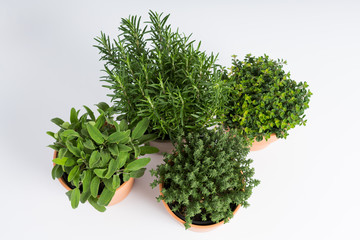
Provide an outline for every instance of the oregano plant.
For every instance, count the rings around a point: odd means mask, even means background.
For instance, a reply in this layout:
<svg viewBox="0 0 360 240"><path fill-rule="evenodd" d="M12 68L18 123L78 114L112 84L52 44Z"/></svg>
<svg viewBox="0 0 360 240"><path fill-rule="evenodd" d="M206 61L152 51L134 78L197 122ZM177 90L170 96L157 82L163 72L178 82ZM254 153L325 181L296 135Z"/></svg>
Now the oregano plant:
<svg viewBox="0 0 360 240"><path fill-rule="evenodd" d="M283 68L287 61L270 59L267 55L256 57L248 54L243 61L238 60L235 55L228 79L231 88L227 105L227 111L224 123L225 128L237 129L240 134L252 140L255 138L259 141L270 138L270 134L275 134L279 138L286 138L288 131L298 125L305 125L306 123L304 111L309 107L311 93L306 82L297 82L291 79L289 72L285 72Z"/></svg>
<svg viewBox="0 0 360 240"><path fill-rule="evenodd" d="M195 133L189 133L183 136L178 136L173 153L165 155L163 164L157 166L157 169L151 170L151 174L156 177L151 185L153 188L162 183L162 195L157 197L158 201L164 200L175 214L182 216L185 220L185 227L189 228L193 221L210 221L214 223L224 220L225 224L233 216L234 206L241 205L243 208L249 206L247 200L251 195L254 187L258 185L259 181L253 178L254 170L250 165L252 161L246 157L249 151L247 141L242 137L237 135L235 131L225 132L221 130L205 130Z"/></svg>
<svg viewBox="0 0 360 240"><path fill-rule="evenodd" d="M178 30L173 30L168 22L169 15L164 16L155 12L149 11L150 20L142 27L141 17L133 16L122 19L119 29L120 35L112 41L103 32L96 40L101 56L100 60L105 61L105 75L102 80L106 83L105 87L113 91L110 95L114 103L114 107L120 114L120 119L125 119L130 123L146 117L149 121L149 132L154 133L163 139L175 138L181 131L185 132L208 127L215 124L219 121L215 116L221 116L224 110L224 83L220 69L216 63L217 55L206 53L200 50L200 43L195 44L195 40L191 40L190 35L181 34Z"/></svg>
<svg viewBox="0 0 360 240"><path fill-rule="evenodd" d="M146 117L137 123L134 129L129 129L128 124L125 120L118 122L113 119L113 114L112 109L105 103L98 103L98 108L99 116L95 117L94 111L84 105L86 111L81 117L76 109L72 108L70 115L70 122L57 118L50 120L61 128L56 132L47 132L48 135L52 136L55 140L54 144L49 146L57 152L56 156L53 160L54 166L52 170L52 175L53 179L62 178L71 189L66 193L70 200L72 208L77 208L80 202L84 203L87 201L97 210L103 212L113 197L117 188L132 177L135 178L141 177L144 173L145 167L149 162L151 158L139 158L144 154L158 152L156 148L148 146L139 146L157 137L156 135L143 134L146 132L149 122Z"/></svg>

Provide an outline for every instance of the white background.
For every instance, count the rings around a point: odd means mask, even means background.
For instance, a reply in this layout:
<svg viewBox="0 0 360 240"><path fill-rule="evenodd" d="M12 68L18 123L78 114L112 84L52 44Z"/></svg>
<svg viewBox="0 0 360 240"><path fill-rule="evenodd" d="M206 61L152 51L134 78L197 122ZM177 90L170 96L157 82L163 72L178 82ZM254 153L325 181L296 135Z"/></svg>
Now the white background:
<svg viewBox="0 0 360 240"><path fill-rule="evenodd" d="M0 172L0 239L9 239L217 239L360 239L359 149L359 109L360 1L210 1L68 1L1 1L0 6ZM72 209L62 186L50 178L52 150L46 146L52 143L52 139L44 133L48 130L57 131L56 126L49 121L54 117L68 119L71 107L91 106L101 101L109 102L108 91L101 87L100 79L102 66L97 50L92 46L101 30L115 38L121 18L132 14L141 15L146 21L148 9L171 14L170 23L186 34L193 33L193 39L203 41L202 49L220 53L218 63L230 67L232 53L242 58L248 53L286 59L293 79L308 82L313 93L307 115L308 123L306 127L296 127L287 139L277 141L264 150L250 154L256 169L256 178L262 180L250 200L251 206L247 209L241 209L230 222L209 233L197 233L186 231L171 218L162 205L155 200L159 190L148 187L152 179L148 173L141 179L136 180L133 190L124 201L102 213L96 212L89 204L81 205L76 210ZM153 156L149 169L161 163L161 156Z"/></svg>

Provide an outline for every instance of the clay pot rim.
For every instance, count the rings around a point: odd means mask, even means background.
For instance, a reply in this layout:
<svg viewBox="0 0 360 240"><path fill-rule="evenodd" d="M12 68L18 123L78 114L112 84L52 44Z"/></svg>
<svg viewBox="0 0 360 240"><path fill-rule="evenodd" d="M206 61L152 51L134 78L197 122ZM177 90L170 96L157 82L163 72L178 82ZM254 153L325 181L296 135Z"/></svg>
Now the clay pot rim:
<svg viewBox="0 0 360 240"><path fill-rule="evenodd" d="M223 224L224 224L224 220L214 224L206 225L202 225L190 224L190 228L189 230L193 229L203 231L208 231L213 229ZM167 203L163 200L162 201L162 202L165 208L174 219L180 223L183 224L186 222L177 216L175 214L170 208ZM233 215L235 215L240 208L242 206L239 204L235 209L233 212ZM159 185L159 190L161 195L163 196L163 194L161 191L163 187L163 185L161 182Z"/></svg>
<svg viewBox="0 0 360 240"><path fill-rule="evenodd" d="M119 186L116 190L116 192L121 190L121 189L127 185L132 183L134 180L134 179L132 176L130 179ZM61 177L59 178L58 179L62 186L64 186L66 190L70 191L71 190L73 189L69 187L64 180L63 177ZM57 151L54 151L53 159L54 157L54 160L57 156ZM55 163L53 163L53 166L55 166ZM99 194L98 197L100 196Z"/></svg>

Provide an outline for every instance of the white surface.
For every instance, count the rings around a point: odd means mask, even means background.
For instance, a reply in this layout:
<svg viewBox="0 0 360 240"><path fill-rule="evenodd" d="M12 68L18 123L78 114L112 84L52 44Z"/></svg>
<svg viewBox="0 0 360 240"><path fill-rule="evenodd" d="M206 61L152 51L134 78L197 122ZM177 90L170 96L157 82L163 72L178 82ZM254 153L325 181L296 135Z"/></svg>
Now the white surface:
<svg viewBox="0 0 360 240"><path fill-rule="evenodd" d="M117 239L204 239L316 239L360 239L358 228L360 224L359 169L359 108L360 2L355 1L213 1L202 1L81 1L1 1L0 6L0 156L1 162L0 239L107 239L111 237ZM148 9L171 14L170 22L184 32L203 42L203 50L220 52L219 63L229 66L232 53L241 57L250 52L256 55L267 53L270 57L286 59L293 78L298 81L307 81L313 93L310 108L307 112L308 126L293 129L287 140L280 140L264 150L249 154L255 160L256 177L263 182L255 189L248 209L243 209L227 224L209 233L200 234L186 231L167 214L161 203L157 203L154 197L158 194L158 189L153 190L148 186L152 179L147 172L144 178L136 180L133 190L126 199L103 214L97 212L88 205L81 205L73 211L61 185L50 177L52 150L45 147L53 141L45 132L58 129L49 120L54 117L69 118L70 107L90 106L100 101L110 101L99 81L102 67L97 50L92 47L101 30L114 37L121 18L133 14L142 15L146 20ZM160 156L154 156L149 168L160 163Z"/></svg>

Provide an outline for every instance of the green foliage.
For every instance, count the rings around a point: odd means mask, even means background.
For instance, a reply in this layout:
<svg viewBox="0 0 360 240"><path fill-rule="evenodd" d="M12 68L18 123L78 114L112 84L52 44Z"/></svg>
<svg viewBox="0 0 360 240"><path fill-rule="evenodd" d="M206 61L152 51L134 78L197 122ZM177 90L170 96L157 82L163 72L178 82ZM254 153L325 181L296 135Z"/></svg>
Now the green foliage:
<svg viewBox="0 0 360 240"><path fill-rule="evenodd" d="M121 115L121 119L125 119L130 123L145 118L149 119L149 131L163 138L175 138L179 132L208 127L217 123L216 115L222 115L225 92L224 83L219 66L215 64L217 57L212 54L208 55L200 49L200 43L196 45L190 37L173 30L167 22L169 15L164 16L151 11L149 13L150 21L141 29L141 17L133 16L123 18L119 28L120 34L113 42L104 34L95 39L97 43L96 47L100 50L101 60L105 60L105 68L106 76L101 79L107 83L106 87L113 91L111 95L115 108Z"/></svg>
<svg viewBox="0 0 360 240"><path fill-rule="evenodd" d="M306 82L302 82L298 83L290 78L290 73L286 73L283 68L287 61L280 60L272 60L266 55L263 57L255 57L248 53L243 61L239 61L234 57L229 80L232 85L232 91L230 91L230 100L228 103L228 111L226 115L225 127L233 128L238 130L240 134L246 136L250 139L255 139L260 142L263 138L268 139L273 132L279 138L286 138L289 129L293 128L297 125L305 125L306 122L304 112L309 106L309 101L312 94L309 90Z"/></svg>
<svg viewBox="0 0 360 240"><path fill-rule="evenodd" d="M260 183L258 180L253 179L254 169L250 167L251 159L246 159L249 149L246 141L241 137L236 135L235 131L226 132L219 130L204 130L199 133L190 133L185 136L178 136L176 146L173 154L166 154L162 165L157 166L157 170L151 170L151 174L157 176L151 186L155 187L159 184L163 184L162 195L156 199L163 200L170 206L172 206L172 211L179 212L184 215L186 220L185 227L188 228L194 218L199 218L216 222L224 220L226 222L234 215L230 205L234 204L246 207L249 205L247 199L251 196L253 188Z"/></svg>
<svg viewBox="0 0 360 240"><path fill-rule="evenodd" d="M53 159L54 165L52 172L53 179L62 177L72 190L67 192L73 208L77 208L80 201L83 203L87 201L96 209L103 212L115 193L115 191L120 185L131 177L137 178L142 176L145 170L145 166L149 163L150 158L137 158L140 156L149 153L153 153L159 151L153 147L145 148L144 152L139 145L147 142L154 137L148 134L144 135L148 125L148 120L144 119L137 123L133 131L128 128L128 124L124 121L118 123L113 118L113 110L105 103L98 103L98 109L99 115L96 119L94 114L88 107L84 106L86 113L78 117L79 112L72 107L70 117L70 123L57 118L51 120L61 128L57 133L47 132L47 134L53 137L56 141L50 147L57 151L57 158Z"/></svg>

